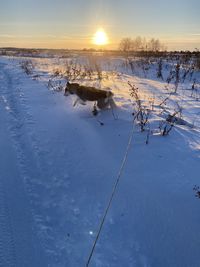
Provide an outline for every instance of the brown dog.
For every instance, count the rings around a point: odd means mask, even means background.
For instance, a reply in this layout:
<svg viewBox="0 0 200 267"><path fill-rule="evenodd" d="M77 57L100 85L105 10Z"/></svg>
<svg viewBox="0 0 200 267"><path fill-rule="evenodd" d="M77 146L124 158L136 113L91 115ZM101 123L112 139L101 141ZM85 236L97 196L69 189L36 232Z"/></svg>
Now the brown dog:
<svg viewBox="0 0 200 267"><path fill-rule="evenodd" d="M112 108L116 107L115 103L113 99L113 94L111 91L101 90L94 87L82 86L77 83L70 83L68 82L65 89L65 94L63 95L67 96L69 94L76 94L78 98L75 102L74 105L75 106L81 99L82 104L85 104L86 101L93 101L97 102L97 107L100 109L104 109L110 106Z"/></svg>

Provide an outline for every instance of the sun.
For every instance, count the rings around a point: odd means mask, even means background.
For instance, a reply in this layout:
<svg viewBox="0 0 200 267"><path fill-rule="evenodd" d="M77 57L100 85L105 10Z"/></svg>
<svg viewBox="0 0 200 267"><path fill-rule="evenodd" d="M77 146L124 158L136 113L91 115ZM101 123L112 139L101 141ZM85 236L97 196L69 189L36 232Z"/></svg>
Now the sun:
<svg viewBox="0 0 200 267"><path fill-rule="evenodd" d="M104 30L105 29L100 28L100 30L99 28L95 34L94 33L93 39L93 43L96 45L104 45L108 44L108 39L107 35Z"/></svg>

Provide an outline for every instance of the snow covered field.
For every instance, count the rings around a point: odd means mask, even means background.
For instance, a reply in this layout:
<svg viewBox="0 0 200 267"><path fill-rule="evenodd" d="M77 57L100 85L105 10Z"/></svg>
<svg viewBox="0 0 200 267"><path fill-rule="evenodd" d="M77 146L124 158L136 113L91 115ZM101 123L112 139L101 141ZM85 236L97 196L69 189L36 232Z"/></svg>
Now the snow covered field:
<svg viewBox="0 0 200 267"><path fill-rule="evenodd" d="M140 121L135 118L133 139L124 171L90 265L92 267L200 267L200 199L195 196L194 186L200 184L200 71L189 72L183 82L179 81L176 89L176 78L166 82L169 77L171 63L165 65L162 70L163 79L157 77L157 65L146 66L140 62L131 67L122 58L102 59L98 64L90 59L88 64L83 57L77 59L80 65L86 64L84 71L92 65L96 72L92 72L92 77L77 76L69 71L71 60L38 58L32 59L29 68L30 72L28 76L21 67L26 58L0 57L0 267L74 267L85 266L103 214L124 156L133 123L133 113L137 112L137 103L130 93L128 82L135 88L142 105L142 111L148 112L148 120L145 126L145 131L141 132ZM64 73L67 69L74 81L103 88L109 87L114 92L114 99L118 107L114 112L114 118L111 110L99 111L97 118L92 115L92 104L73 106L74 96L64 97L62 88L66 82ZM162 136L163 129L172 125L172 129L167 136ZM175 121L166 122L167 116L174 115ZM180 73L182 81L185 72L181 69ZM149 134L149 145L145 143ZM74 68L79 71L77 64Z"/></svg>

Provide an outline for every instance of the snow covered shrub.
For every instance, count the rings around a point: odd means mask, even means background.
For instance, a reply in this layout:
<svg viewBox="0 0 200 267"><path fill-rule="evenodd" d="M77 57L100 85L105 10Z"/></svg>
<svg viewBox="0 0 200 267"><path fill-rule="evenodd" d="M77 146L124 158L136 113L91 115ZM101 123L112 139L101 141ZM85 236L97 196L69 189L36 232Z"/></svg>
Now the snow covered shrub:
<svg viewBox="0 0 200 267"><path fill-rule="evenodd" d="M178 87L180 80L180 65L178 62L175 68L175 93L177 93Z"/></svg>
<svg viewBox="0 0 200 267"><path fill-rule="evenodd" d="M170 131L171 131L174 126L174 122L172 121L169 120L171 119L166 119L165 121L161 121L159 125L160 134L163 136L164 136L168 135Z"/></svg>
<svg viewBox="0 0 200 267"><path fill-rule="evenodd" d="M175 73L173 69L171 69L168 76L166 81L168 84L174 79L175 75Z"/></svg>
<svg viewBox="0 0 200 267"><path fill-rule="evenodd" d="M163 62L161 58L158 63L157 76L157 78L161 78L163 81L163 76L162 72L163 68Z"/></svg>
<svg viewBox="0 0 200 267"><path fill-rule="evenodd" d="M198 92L196 84L196 79L194 79L193 82L191 90L191 97L196 97L194 98L198 99Z"/></svg>
<svg viewBox="0 0 200 267"><path fill-rule="evenodd" d="M200 199L200 187L196 185L195 185L193 189L195 192L195 196Z"/></svg>
<svg viewBox="0 0 200 267"><path fill-rule="evenodd" d="M91 74L92 72L93 79L97 79L101 82L104 79L108 78L105 72L103 72L100 59L99 60L98 56L92 55L94 56L89 56L87 60L88 62L88 69L89 67Z"/></svg>
<svg viewBox="0 0 200 267"><path fill-rule="evenodd" d="M80 79L82 73L82 69L81 65L76 62L72 61L67 61L65 65L65 69L63 74L66 79L72 81L79 79Z"/></svg>
<svg viewBox="0 0 200 267"><path fill-rule="evenodd" d="M174 66L171 67L173 68L171 68L168 76L166 80L166 81L168 84L172 81L174 80L175 87L174 92L175 93L177 93L178 87L179 84L181 80L180 73L181 66L180 63L178 63ZM187 77L184 77L183 75L182 79L184 79ZM185 76L188 74L186 73L185 73Z"/></svg>
<svg viewBox="0 0 200 267"><path fill-rule="evenodd" d="M134 85L129 82L128 83L131 88L130 89L130 96L133 98L134 102L134 109L135 109L133 113L134 118L134 122L136 120L138 123L140 127L141 132L145 131L145 128L148 123L149 125L149 118L151 110L146 107L146 106L142 104L142 100L141 100L138 92L138 88Z"/></svg>
<svg viewBox="0 0 200 267"><path fill-rule="evenodd" d="M127 59L127 60L132 72L133 75L134 73L135 68L134 65L134 61L130 58Z"/></svg>
<svg viewBox="0 0 200 267"><path fill-rule="evenodd" d="M66 83L65 77L64 79L62 70L57 68L57 69L54 70L53 73L49 79L47 86L50 90L56 91L58 92L63 91Z"/></svg>
<svg viewBox="0 0 200 267"><path fill-rule="evenodd" d="M187 123L182 119L182 107L177 103L176 102L177 106L177 110L175 110L173 114L168 114L165 120L161 121L159 125L160 134L163 136L164 136L168 135L173 128L175 124L184 125Z"/></svg>
<svg viewBox="0 0 200 267"><path fill-rule="evenodd" d="M92 80L96 80L96 79L100 81L104 79L108 78L107 74L103 72L100 63L93 57L89 57L88 60L89 61L85 64L77 63L77 62L73 60L69 61L66 62L64 71L63 72L63 76L66 80L71 81L83 81L86 79Z"/></svg>
<svg viewBox="0 0 200 267"><path fill-rule="evenodd" d="M97 75L98 80L101 81L103 78L102 70L100 64L95 63L94 68L95 66L95 71Z"/></svg>
<svg viewBox="0 0 200 267"><path fill-rule="evenodd" d="M27 75L31 75L33 72L34 66L32 61L30 60L25 60L27 61L22 61L21 63L21 67Z"/></svg>
<svg viewBox="0 0 200 267"><path fill-rule="evenodd" d="M182 71L184 72L182 78L182 82L184 83L186 79L186 78L188 75L190 71L190 67L187 68Z"/></svg>
<svg viewBox="0 0 200 267"><path fill-rule="evenodd" d="M58 69L54 69L53 74L54 77L62 76L62 71L61 70L57 68Z"/></svg>
<svg viewBox="0 0 200 267"><path fill-rule="evenodd" d="M167 102L170 98L171 93L166 97L165 97L159 105L159 107L161 110L161 111L160 115L167 112L166 108Z"/></svg>
<svg viewBox="0 0 200 267"><path fill-rule="evenodd" d="M82 79L89 78L87 79L92 80L93 76L93 71L91 67L92 66L86 65L84 65L84 72L82 74Z"/></svg>
<svg viewBox="0 0 200 267"><path fill-rule="evenodd" d="M146 59L141 59L141 67L145 78L147 78L147 74L150 68L150 64L148 58Z"/></svg>
<svg viewBox="0 0 200 267"><path fill-rule="evenodd" d="M52 78L50 78L48 82L48 83L47 87L51 90L55 91L60 92L64 90L65 83L64 83L60 80L55 80Z"/></svg>
<svg viewBox="0 0 200 267"><path fill-rule="evenodd" d="M81 80L85 79L88 75L88 72L89 74L90 79L92 75L92 71L88 69L86 69L86 66L80 64L75 61L71 60L66 62L63 74L63 76L66 80L70 81Z"/></svg>

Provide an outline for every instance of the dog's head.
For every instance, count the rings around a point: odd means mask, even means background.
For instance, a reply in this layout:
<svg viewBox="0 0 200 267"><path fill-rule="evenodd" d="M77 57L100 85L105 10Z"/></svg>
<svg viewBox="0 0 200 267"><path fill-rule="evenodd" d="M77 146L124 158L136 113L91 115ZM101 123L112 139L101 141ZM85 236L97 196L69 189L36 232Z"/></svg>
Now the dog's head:
<svg viewBox="0 0 200 267"><path fill-rule="evenodd" d="M78 83L73 83L67 82L65 89L65 91L64 95L67 96L70 94L75 94L76 92L76 90L79 85Z"/></svg>
<svg viewBox="0 0 200 267"><path fill-rule="evenodd" d="M65 88L65 92L64 95L67 96L70 94L71 94L70 89L70 83L68 81Z"/></svg>

